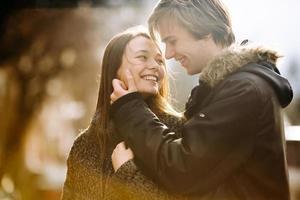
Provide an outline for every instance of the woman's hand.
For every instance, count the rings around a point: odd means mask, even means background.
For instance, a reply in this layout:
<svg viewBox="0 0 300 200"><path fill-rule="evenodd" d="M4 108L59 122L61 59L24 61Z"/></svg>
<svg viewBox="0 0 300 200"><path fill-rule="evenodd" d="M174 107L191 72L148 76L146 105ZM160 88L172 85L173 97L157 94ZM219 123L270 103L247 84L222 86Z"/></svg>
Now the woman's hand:
<svg viewBox="0 0 300 200"><path fill-rule="evenodd" d="M125 143L126 142L122 142L118 144L113 151L111 158L112 158L112 164L115 172L125 163L130 160L134 158L134 155L131 149L130 148L126 148Z"/></svg>

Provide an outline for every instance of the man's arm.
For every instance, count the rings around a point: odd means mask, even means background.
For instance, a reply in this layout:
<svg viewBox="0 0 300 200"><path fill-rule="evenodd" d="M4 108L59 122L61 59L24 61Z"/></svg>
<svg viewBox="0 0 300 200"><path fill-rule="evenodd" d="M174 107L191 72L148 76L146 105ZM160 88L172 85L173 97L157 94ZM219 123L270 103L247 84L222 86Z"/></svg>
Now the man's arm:
<svg viewBox="0 0 300 200"><path fill-rule="evenodd" d="M254 83L246 80L241 82L242 81L228 81L219 91L208 106L198 111L198 113L186 122L182 128L182 138L176 139L175 134L156 117L151 111L138 93L131 93L117 100L112 106L112 110L114 121L120 132L129 146L133 151L137 159L144 165L146 170L161 183L166 187L172 191L183 193L205 192L219 184L229 176L248 159L253 149L255 134L258 125L256 122L257 114L260 109L260 100Z"/></svg>

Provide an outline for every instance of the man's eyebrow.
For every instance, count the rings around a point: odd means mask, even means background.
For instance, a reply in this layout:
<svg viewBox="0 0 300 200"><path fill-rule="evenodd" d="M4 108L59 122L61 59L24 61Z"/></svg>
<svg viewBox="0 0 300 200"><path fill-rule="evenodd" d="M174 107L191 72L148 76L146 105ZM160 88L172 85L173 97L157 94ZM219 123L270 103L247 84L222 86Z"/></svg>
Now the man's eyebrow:
<svg viewBox="0 0 300 200"><path fill-rule="evenodd" d="M164 38L161 40L163 43L165 43L169 40L172 39L173 36L168 36Z"/></svg>

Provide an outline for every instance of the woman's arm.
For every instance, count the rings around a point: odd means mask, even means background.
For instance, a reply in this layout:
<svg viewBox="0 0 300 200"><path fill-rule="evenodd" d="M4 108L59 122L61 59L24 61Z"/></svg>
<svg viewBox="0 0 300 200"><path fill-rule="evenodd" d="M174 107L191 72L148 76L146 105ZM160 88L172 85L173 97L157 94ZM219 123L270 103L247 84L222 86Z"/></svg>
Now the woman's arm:
<svg viewBox="0 0 300 200"><path fill-rule="evenodd" d="M126 149L124 141L117 145L113 152L112 157L112 161L115 172L112 177L111 181L112 185L111 189L108 193L122 197L128 199L157 199L159 196L159 199L169 197L168 193L161 189L159 189L158 185L154 183L151 179L144 175L138 168L133 160L134 155L130 148Z"/></svg>

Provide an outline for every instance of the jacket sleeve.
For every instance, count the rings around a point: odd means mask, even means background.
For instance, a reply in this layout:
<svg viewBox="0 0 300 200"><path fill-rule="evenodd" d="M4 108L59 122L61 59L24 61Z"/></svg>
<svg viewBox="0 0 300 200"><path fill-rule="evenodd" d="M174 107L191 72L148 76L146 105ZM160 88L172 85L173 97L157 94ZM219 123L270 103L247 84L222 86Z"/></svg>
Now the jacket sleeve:
<svg viewBox="0 0 300 200"><path fill-rule="evenodd" d="M224 83L222 88L219 88L208 105L197 111L195 115L183 124L181 138L176 138L174 132L170 132L169 128L161 122L149 108L138 93L131 93L117 100L112 106L112 113L114 121L119 131L135 154L135 156L143 165L146 171L158 180L163 185L171 191L185 194L200 193L204 193L220 184L248 159L253 149L255 137L255 131L258 125L256 121L258 111L261 107L258 91L254 83L250 81L231 80Z"/></svg>
<svg viewBox="0 0 300 200"><path fill-rule="evenodd" d="M110 191L108 193L116 195L116 193L118 197L122 197L122 199L146 199L166 199L162 197L167 197L168 194L163 190L159 189L158 185L154 183L151 179L145 176L137 167L133 160L129 160L129 161L125 163L113 174L111 179L112 187L110 187Z"/></svg>

